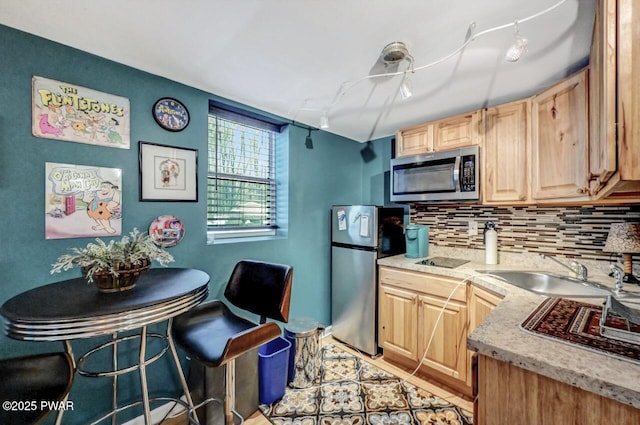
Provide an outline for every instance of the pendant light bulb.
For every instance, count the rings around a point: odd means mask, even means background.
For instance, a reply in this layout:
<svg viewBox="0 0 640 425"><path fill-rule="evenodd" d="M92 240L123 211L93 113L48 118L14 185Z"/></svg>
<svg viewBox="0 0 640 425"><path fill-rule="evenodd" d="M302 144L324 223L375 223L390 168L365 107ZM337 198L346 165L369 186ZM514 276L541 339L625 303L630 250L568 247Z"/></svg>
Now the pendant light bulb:
<svg viewBox="0 0 640 425"><path fill-rule="evenodd" d="M412 92L409 78L405 75L401 84L400 89L400 93L403 100L406 100L410 98L413 94Z"/></svg>
<svg viewBox="0 0 640 425"><path fill-rule="evenodd" d="M523 54L525 54L527 51L528 40L524 37L520 36L518 28L518 21L515 22L515 27L514 42L507 51L505 55L505 60L511 62L515 62L519 60Z"/></svg>
<svg viewBox="0 0 640 425"><path fill-rule="evenodd" d="M514 44L509 48L505 55L505 59L511 62L515 62L519 60L523 54L525 54L527 51L528 40L518 35L515 38Z"/></svg>

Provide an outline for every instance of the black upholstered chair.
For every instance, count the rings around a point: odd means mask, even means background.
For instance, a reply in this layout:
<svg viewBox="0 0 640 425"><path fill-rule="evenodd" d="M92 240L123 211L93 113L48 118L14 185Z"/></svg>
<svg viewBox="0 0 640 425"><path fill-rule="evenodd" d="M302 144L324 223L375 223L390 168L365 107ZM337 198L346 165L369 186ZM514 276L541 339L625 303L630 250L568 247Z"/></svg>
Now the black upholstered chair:
<svg viewBox="0 0 640 425"><path fill-rule="evenodd" d="M65 400L70 390L74 374L74 363L69 354L60 352L34 355L4 359L0 359L0 398L3 403L12 402L21 402L21 405L16 404L15 409L11 405L5 406L0 410L0 424L23 425L33 425L44 419L51 412L50 408L41 405L41 401L53 402Z"/></svg>
<svg viewBox="0 0 640 425"><path fill-rule="evenodd" d="M259 325L232 312L226 304L220 300L208 301L175 318L172 327L172 337L192 357L210 367L226 365L224 406L225 424L232 424L235 406L235 359L241 355L258 347L282 335L280 327L275 322L266 322L267 318L283 322L288 321L293 270L292 266L249 260L242 260L236 264L224 292L226 299L234 306L260 316Z"/></svg>

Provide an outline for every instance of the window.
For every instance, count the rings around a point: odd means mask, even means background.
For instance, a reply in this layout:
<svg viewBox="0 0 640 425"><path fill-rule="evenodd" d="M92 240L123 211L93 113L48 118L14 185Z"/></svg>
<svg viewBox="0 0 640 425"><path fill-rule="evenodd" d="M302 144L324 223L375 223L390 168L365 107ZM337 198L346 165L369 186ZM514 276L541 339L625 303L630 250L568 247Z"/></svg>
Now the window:
<svg viewBox="0 0 640 425"><path fill-rule="evenodd" d="M284 124L254 114L246 113L227 106L223 108L211 101L208 120L208 172L207 227L213 240L229 238L271 236L276 235L283 221L285 212L281 206L286 204L280 197L286 197L286 177L283 172L281 153L283 149L277 148L284 143L285 136L280 132Z"/></svg>

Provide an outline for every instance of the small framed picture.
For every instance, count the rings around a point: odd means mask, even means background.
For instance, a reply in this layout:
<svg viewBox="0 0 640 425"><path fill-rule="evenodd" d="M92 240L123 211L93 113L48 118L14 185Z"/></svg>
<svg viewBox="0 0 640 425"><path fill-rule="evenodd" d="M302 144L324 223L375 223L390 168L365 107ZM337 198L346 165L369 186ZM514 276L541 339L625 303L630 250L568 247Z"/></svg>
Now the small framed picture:
<svg viewBox="0 0 640 425"><path fill-rule="evenodd" d="M139 141L139 161L140 201L179 201L198 202L197 177L197 150Z"/></svg>
<svg viewBox="0 0 640 425"><path fill-rule="evenodd" d="M169 131L177 132L186 128L189 123L190 118L189 113L185 105L177 99L169 98L161 98L155 102L152 112L155 120L161 127Z"/></svg>

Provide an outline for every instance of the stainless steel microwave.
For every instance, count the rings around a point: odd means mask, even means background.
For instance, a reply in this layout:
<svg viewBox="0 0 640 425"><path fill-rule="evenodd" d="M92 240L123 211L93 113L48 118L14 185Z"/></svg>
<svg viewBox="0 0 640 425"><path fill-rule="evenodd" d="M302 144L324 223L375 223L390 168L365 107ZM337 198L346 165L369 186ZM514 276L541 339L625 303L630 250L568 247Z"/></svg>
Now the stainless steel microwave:
<svg viewBox="0 0 640 425"><path fill-rule="evenodd" d="M391 160L390 181L390 201L395 202L451 202L480 200L479 183L479 149L477 145L457 149L407 157L395 158Z"/></svg>

